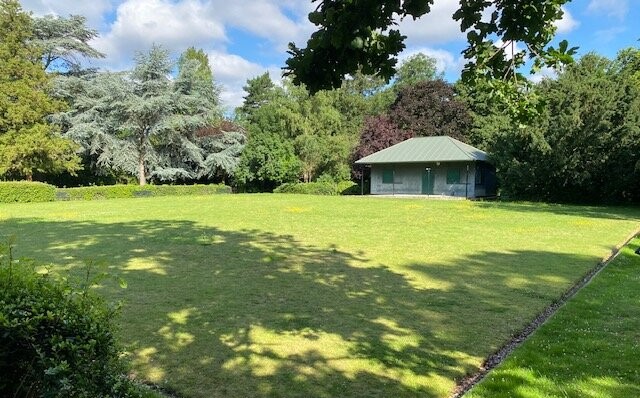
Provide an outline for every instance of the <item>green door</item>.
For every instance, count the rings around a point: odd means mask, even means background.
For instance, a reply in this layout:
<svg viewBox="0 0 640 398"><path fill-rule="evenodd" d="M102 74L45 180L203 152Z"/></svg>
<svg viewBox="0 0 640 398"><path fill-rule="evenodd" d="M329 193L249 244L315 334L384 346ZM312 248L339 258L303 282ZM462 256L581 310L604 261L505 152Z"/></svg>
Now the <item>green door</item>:
<svg viewBox="0 0 640 398"><path fill-rule="evenodd" d="M434 170L430 168L425 168L424 170L423 168L422 181L422 194L433 195L434 193Z"/></svg>

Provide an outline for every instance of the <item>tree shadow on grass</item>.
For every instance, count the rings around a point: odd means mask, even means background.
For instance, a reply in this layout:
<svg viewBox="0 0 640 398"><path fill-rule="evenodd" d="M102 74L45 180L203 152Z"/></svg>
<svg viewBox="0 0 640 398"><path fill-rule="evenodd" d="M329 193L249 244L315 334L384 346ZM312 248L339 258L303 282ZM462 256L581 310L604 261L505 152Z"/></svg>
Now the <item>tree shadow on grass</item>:
<svg viewBox="0 0 640 398"><path fill-rule="evenodd" d="M492 209L497 209L519 212L549 213L559 215L605 219L621 220L640 219L640 207L636 206L624 206L620 205L616 206L576 205L532 202L487 201L473 202L477 207Z"/></svg>
<svg viewBox="0 0 640 398"><path fill-rule="evenodd" d="M105 260L113 272L119 273L128 281L129 289L121 290L107 285L101 288L106 297L124 300L122 339L132 347L132 358L138 377L173 389L180 395L198 397L361 397L440 397L449 395L455 382L476 369L487 356L598 260L590 257L545 252L477 253L462 257L454 264L410 264L411 275L374 263L356 253L304 245L291 236L249 230L231 231L207 227L188 221L149 221L103 224L94 222L52 222L33 219L14 219L0 222L2 233L18 235L16 254L54 263L71 273L79 272L81 259ZM422 275L429 283L417 283L415 275Z"/></svg>

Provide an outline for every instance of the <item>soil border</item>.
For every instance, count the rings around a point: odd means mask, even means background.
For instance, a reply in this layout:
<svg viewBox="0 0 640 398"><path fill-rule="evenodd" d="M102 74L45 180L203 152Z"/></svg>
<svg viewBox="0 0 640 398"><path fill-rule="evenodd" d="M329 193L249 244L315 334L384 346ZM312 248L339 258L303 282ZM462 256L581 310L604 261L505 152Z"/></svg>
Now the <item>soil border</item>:
<svg viewBox="0 0 640 398"><path fill-rule="evenodd" d="M465 377L458 382L450 398L462 398L471 388L477 384L494 368L503 362L507 357L560 309L567 302L579 291L591 282L620 252L620 250L636 237L640 235L640 227L637 227L633 232L626 237L624 241L613 248L608 256L604 258L558 298L540 313L519 332L512 336L512 338L499 349L488 357L483 363L478 371Z"/></svg>

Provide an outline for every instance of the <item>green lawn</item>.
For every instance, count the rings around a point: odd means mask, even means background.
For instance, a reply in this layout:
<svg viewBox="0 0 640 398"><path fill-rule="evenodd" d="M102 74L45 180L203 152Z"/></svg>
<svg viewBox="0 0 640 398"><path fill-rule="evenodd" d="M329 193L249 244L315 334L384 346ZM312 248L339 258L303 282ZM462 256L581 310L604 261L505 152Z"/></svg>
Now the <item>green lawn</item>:
<svg viewBox="0 0 640 398"><path fill-rule="evenodd" d="M350 197L323 197L288 195L223 195L206 197L165 197L86 202L0 205L0 235L17 235L16 254L56 263L55 269L76 271L85 259L102 260L129 282L126 291L108 284L101 289L110 299L124 299L121 337L130 347L137 376L191 397L364 397L447 397L458 379L478 368L484 359L605 256L639 224L640 209L606 208Z"/></svg>
<svg viewBox="0 0 640 398"><path fill-rule="evenodd" d="M636 239L590 284L582 290L547 323L540 328L529 340L515 351L507 361L493 371L469 394L469 398L482 398L518 397L523 398L546 397L635 398L640 397L640 257L633 252L640 244L640 239Z"/></svg>

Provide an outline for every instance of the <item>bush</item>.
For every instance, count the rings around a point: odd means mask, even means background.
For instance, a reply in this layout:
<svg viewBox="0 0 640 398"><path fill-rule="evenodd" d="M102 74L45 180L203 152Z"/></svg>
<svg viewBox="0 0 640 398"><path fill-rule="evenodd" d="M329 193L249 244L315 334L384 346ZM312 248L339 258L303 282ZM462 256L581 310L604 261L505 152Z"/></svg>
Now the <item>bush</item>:
<svg viewBox="0 0 640 398"><path fill-rule="evenodd" d="M0 203L23 202L43 202L54 201L56 197L56 189L54 186L39 182L18 181L14 182L0 182Z"/></svg>
<svg viewBox="0 0 640 398"><path fill-rule="evenodd" d="M122 198L158 196L206 195L231 193L231 188L224 185L215 185L147 185L143 186L135 185L124 185L98 186L71 188L58 188L56 192L56 200L92 200Z"/></svg>
<svg viewBox="0 0 640 398"><path fill-rule="evenodd" d="M286 183L281 185L273 191L276 193L310 194L314 195L342 195L359 194L360 192L357 184L350 181L342 181L338 183L323 181L316 181L318 182L302 183Z"/></svg>
<svg viewBox="0 0 640 398"><path fill-rule="evenodd" d="M73 289L67 282L36 273L33 267L10 260L6 247L0 253L0 376L0 396L40 397L137 397L150 396L127 377L115 338L114 309L90 291Z"/></svg>
<svg viewBox="0 0 640 398"><path fill-rule="evenodd" d="M337 184L337 190L340 195L360 195L361 193L360 185L357 184L352 181L342 181Z"/></svg>

